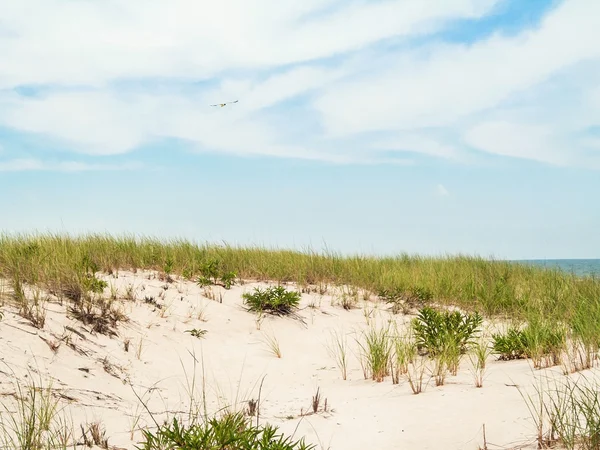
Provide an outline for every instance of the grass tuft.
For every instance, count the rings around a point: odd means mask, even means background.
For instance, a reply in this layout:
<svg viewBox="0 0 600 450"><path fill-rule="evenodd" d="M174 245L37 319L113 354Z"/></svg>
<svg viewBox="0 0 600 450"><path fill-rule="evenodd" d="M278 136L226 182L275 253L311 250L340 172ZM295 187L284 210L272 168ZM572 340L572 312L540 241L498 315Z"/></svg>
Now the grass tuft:
<svg viewBox="0 0 600 450"><path fill-rule="evenodd" d="M263 289L259 288L255 288L253 293L244 293L243 298L248 307L249 311L261 313L269 313L275 315L288 315L297 308L300 301L300 293L293 291L288 291L282 286L273 286Z"/></svg>

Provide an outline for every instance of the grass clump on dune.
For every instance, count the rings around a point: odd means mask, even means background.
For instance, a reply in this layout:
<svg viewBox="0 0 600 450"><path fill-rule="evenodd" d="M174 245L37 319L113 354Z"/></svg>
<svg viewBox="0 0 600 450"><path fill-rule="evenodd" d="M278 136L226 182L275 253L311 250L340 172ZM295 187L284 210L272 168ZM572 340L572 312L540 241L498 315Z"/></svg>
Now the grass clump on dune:
<svg viewBox="0 0 600 450"><path fill-rule="evenodd" d="M142 445L137 449L144 450L183 449L216 450L222 449L243 450L312 450L317 447L305 443L303 439L294 441L292 437L285 436L278 432L278 428L270 425L252 425L242 413L226 415L222 417L210 419L206 423L196 424L186 427L174 419L172 423L163 425L155 432L145 430Z"/></svg>
<svg viewBox="0 0 600 450"><path fill-rule="evenodd" d="M253 293L244 293L243 298L248 307L249 311L261 313L269 313L275 315L287 315L293 312L294 309L297 308L300 301L300 293L286 290L283 286L271 286L264 289L259 288L255 288Z"/></svg>

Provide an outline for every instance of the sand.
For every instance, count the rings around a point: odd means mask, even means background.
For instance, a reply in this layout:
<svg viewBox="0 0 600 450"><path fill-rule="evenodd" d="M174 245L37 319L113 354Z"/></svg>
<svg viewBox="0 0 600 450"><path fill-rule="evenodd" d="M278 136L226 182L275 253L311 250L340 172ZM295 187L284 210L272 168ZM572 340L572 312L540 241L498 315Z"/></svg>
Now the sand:
<svg viewBox="0 0 600 450"><path fill-rule="evenodd" d="M436 387L432 379L423 393L414 396L405 378L395 386L389 377L380 383L365 379L357 356L356 333L367 329L367 322L384 324L391 320L406 325L412 316L390 313L385 303L362 300L357 309L345 310L339 304L339 291L303 293L299 314L303 320L268 316L258 325L256 315L245 310L241 294L266 283L247 282L227 290L221 287L202 288L191 282L178 279L168 284L154 273L138 271L102 276L109 284L104 296L117 291L118 301L130 321L119 324L116 337L93 333L80 322L66 316L66 306L48 302L46 323L42 331L33 327L6 304L0 327L0 401L12 409L15 373L23 384L32 378L50 382L75 427L98 420L106 430L110 445L131 450L142 437L139 427L154 425L135 393L144 400L159 422L168 414L185 414L189 407L192 381L195 377L194 398L201 403L203 384L209 412L224 407L242 411L248 399L257 399L261 382L260 422L279 426L281 431L301 437L323 449L340 450L391 449L477 449L483 446L484 423L489 448L534 448L535 430L528 408L515 384L531 391L536 375L548 371L560 377L560 367L536 372L528 361L503 362L490 357L483 388L475 388L468 358L464 359L457 376L448 376L445 386ZM327 346L332 331L346 334L350 348L348 378L345 382ZM327 411L307 415L317 388L327 403ZM278 339L282 355L276 358L266 343L268 336ZM195 337L185 330L207 330L202 338ZM53 342L61 342L55 353L50 347ZM157 305L145 302L146 297L153 297Z"/></svg>

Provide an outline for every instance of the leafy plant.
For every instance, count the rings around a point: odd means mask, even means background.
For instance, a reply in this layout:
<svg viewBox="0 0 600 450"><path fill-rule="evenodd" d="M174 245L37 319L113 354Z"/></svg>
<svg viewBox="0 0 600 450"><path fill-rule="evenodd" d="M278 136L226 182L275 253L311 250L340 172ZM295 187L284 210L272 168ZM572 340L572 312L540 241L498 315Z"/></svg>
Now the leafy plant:
<svg viewBox="0 0 600 450"><path fill-rule="evenodd" d="M459 350L460 353L464 353L468 345L479 332L483 319L477 312L473 313L462 313L458 311L451 312L447 311L440 312L430 307L425 307L420 310L418 315L412 322L412 326L418 348L428 353L432 356L448 351L448 349L453 347Z"/></svg>
<svg viewBox="0 0 600 450"><path fill-rule="evenodd" d="M196 283L201 287L205 287L210 286L214 283L208 278L203 276L201 276L197 278Z"/></svg>
<svg viewBox="0 0 600 450"><path fill-rule="evenodd" d="M236 272L231 271L225 273L221 275L220 279L226 289L230 289L235 283L235 279L237 276Z"/></svg>
<svg viewBox="0 0 600 450"><path fill-rule="evenodd" d="M221 285L227 289L229 289L234 285L237 274L235 271L228 271L226 272L222 271L221 264L218 260L214 259L205 262L201 265L200 270L201 275L196 279L196 283L201 287L205 287L213 285L219 285L218 280L222 283Z"/></svg>
<svg viewBox="0 0 600 450"><path fill-rule="evenodd" d="M493 344L492 346L494 353L499 354L499 360L505 360L522 359L527 358L527 346L525 340L525 336L522 330L514 327L510 327L505 334L492 334Z"/></svg>
<svg viewBox="0 0 600 450"><path fill-rule="evenodd" d="M219 262L214 259L204 262L201 266L200 271L203 277L209 280L212 280L212 283L216 284L219 273Z"/></svg>
<svg viewBox="0 0 600 450"><path fill-rule="evenodd" d="M499 354L499 359L504 360L531 358L534 360L534 366L538 368L542 367L545 359L547 366L560 364L560 354L566 343L566 330L557 324L552 325L547 322L536 320L532 320L527 326L522 329L514 327L510 327L505 334L493 334L493 349L495 353Z"/></svg>
<svg viewBox="0 0 600 450"><path fill-rule="evenodd" d="M297 308L301 298L300 293L293 291L288 291L282 286L272 286L265 289L255 288L253 293L244 293L242 297L247 305L249 311L262 313L267 312L274 315L287 315Z"/></svg>
<svg viewBox="0 0 600 450"><path fill-rule="evenodd" d="M198 338L203 338L204 336L207 332L207 330L201 329L190 329L192 330L187 330L184 332L189 333L190 333L191 336Z"/></svg>
<svg viewBox="0 0 600 450"><path fill-rule="evenodd" d="M175 418L172 423L162 425L155 433L145 430L142 445L139 450L187 449L210 450L219 450L223 449L240 450L314 450L315 446L308 444L302 439L296 441L278 432L278 428L270 425L260 426L255 426L241 413L227 414L220 418L212 418L205 423L197 424L186 427Z"/></svg>

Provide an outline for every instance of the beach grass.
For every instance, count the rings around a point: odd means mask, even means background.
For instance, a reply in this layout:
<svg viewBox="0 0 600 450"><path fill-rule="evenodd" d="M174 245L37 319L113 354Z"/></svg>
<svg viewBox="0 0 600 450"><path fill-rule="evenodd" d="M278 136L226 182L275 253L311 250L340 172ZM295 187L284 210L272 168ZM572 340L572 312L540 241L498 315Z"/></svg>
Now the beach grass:
<svg viewBox="0 0 600 450"><path fill-rule="evenodd" d="M163 240L146 237L99 235L46 234L5 234L0 236L0 277L10 289L0 288L0 305L8 301L35 327L44 328L46 295L51 294L69 303L73 317L93 322L96 331L108 333L127 317L112 308L103 291L111 288L98 275L102 273L118 276L120 271L154 270L164 275L167 283L179 276L191 281L221 285L228 290L237 281L255 280L279 283L296 282L300 292L317 291L326 286L356 293L350 296L355 306L361 292L364 298L378 297L385 303L391 303L390 312L397 313L419 305L421 319L425 310L436 316L442 314L426 307L452 306L468 312L444 313L446 317L477 317L477 326L482 322L477 314L522 325L508 329L510 333L494 335L494 352L508 359L522 356L533 358L536 369L559 364L566 353L565 374L593 367L600 345L600 279L576 276L557 270L467 255L428 257L406 255L379 257L360 255L344 255L333 252L301 251L195 243L183 240ZM371 325L358 341L365 376L379 382L391 374L395 384L403 374L415 395L425 391L431 374L441 386L448 370L455 375L461 354L468 346L472 351L475 386L482 387L486 359L490 352L489 342L480 342L472 349L472 330L454 346L453 358L441 352L430 375L427 358L417 355L417 344L427 335L434 344L449 333L439 333L439 326L413 330L416 336L401 336L387 328L379 328ZM343 335L334 335L332 351L344 379L347 375L347 345ZM280 311L256 296L258 313ZM293 295L285 305L296 308L300 295L280 287L280 294ZM276 357L282 357L278 342L274 337L266 342ZM137 359L141 359L145 340L141 336L135 349ZM576 405L583 413L592 408L583 401ZM23 435L15 423L11 432L19 438ZM432 357L436 354L433 343L429 351ZM159 435L147 434L145 438L154 439ZM134 299L133 290L125 298ZM174 430L163 428L167 434ZM246 300L256 298L248 294Z"/></svg>
<svg viewBox="0 0 600 450"><path fill-rule="evenodd" d="M332 284L354 286L374 293L392 291L419 292L436 302L480 311L488 316L502 316L525 319L532 314L541 314L546 318L570 318L577 323L577 333L586 338L588 333L586 315L600 316L600 279L578 278L560 271L472 256L421 257L404 254L392 257L346 256L332 252L323 253L225 245L197 244L184 240L162 240L145 237L101 235L33 234L5 234L0 237L0 276L12 281L15 297L22 301L24 284L58 288L75 296L81 291L98 288L89 275L96 271L116 273L120 270L150 269L193 278L201 274L207 263L215 261L223 274L235 272L239 278L285 282L292 281L303 285Z"/></svg>
<svg viewBox="0 0 600 450"><path fill-rule="evenodd" d="M25 286L34 286L76 303L81 308L106 287L96 274L102 272L116 275L123 270L155 270L170 277L179 275L191 280L201 279L210 265L213 278L235 273L238 279L297 283L302 286L348 286L378 295L389 302L390 291L394 298L417 298L426 304L451 305L470 311L477 311L488 317L535 323L542 317L547 324L558 323L567 327L572 338L592 355L600 344L600 280L592 277L579 277L553 269L466 255L431 257L402 255L383 257L356 255L345 256L331 251L324 253L226 245L200 244L178 239L164 240L148 237L101 234L77 235L41 233L37 234L4 234L0 236L0 278L6 279L12 288L12 299L24 314L37 326L44 326L38 303L25 299Z"/></svg>

